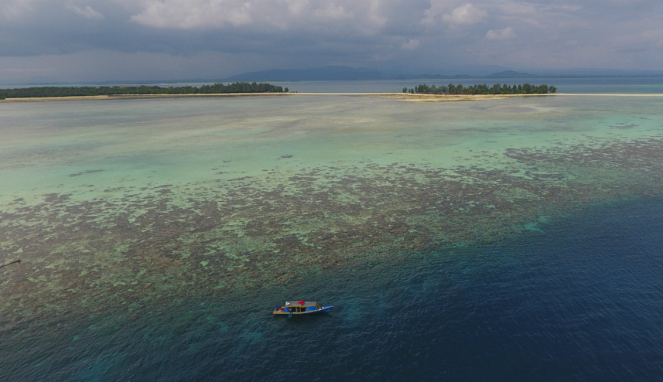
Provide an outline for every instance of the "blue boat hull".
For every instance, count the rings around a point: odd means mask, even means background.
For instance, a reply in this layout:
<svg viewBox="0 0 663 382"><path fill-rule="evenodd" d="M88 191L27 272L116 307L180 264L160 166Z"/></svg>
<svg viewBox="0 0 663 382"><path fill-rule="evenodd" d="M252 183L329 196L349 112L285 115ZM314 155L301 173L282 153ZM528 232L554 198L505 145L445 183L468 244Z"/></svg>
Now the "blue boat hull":
<svg viewBox="0 0 663 382"><path fill-rule="evenodd" d="M315 310L300 312L290 312L285 310L279 310L280 307L279 307L273 311L274 316L275 315L290 316L302 315L313 314L317 313L326 312L330 310L334 306L326 306L319 309Z"/></svg>

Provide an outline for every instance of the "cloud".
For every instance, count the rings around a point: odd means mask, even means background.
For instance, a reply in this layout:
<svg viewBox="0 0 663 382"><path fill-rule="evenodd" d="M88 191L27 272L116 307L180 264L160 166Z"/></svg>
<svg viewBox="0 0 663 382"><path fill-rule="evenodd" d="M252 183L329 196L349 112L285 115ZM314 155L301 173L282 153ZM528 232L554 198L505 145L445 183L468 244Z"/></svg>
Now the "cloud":
<svg viewBox="0 0 663 382"><path fill-rule="evenodd" d="M421 21L422 24L427 25L432 25L437 22L437 18L444 12L444 3L440 0L431 0L431 4L429 8L424 11L424 17Z"/></svg>
<svg viewBox="0 0 663 382"><path fill-rule="evenodd" d="M132 16L131 20L143 25L160 28L169 28L186 29L206 27L222 27L227 25L240 26L253 22L250 2L227 0L214 1L202 0L168 0L162 1L154 0L148 2L140 13Z"/></svg>
<svg viewBox="0 0 663 382"><path fill-rule="evenodd" d="M79 68L90 73L98 64L101 69L90 78L106 72L118 77L135 78L139 65L116 65L126 59L149 65L151 59L173 63L159 75L186 78L200 70L194 64L209 54L215 57L214 70L230 75L237 71L334 65L374 67L393 72L453 72L455 67L461 73L471 66L496 65L526 70L536 66L565 67L593 66L636 67L659 70L663 64L661 25L663 18L663 3L659 0L584 0L578 2L531 0L117 0L0 0L0 58L17 57L26 58L12 67L21 69L23 63L35 62L26 66L37 72L41 61L44 72L53 73L44 57L67 56L92 62L94 56L83 52L106 52L107 57L117 57L115 64L100 62ZM10 61L0 61L0 82L13 80L11 71L1 71ZM417 60L402 54L404 50L417 50ZM514 38L518 38L518 44L496 44ZM65 74L67 64L59 67ZM230 56L233 64L225 64Z"/></svg>
<svg viewBox="0 0 663 382"><path fill-rule="evenodd" d="M381 9L384 1L376 0L371 0L367 13L367 17L370 24L375 26L382 27L388 22L388 18L383 14Z"/></svg>
<svg viewBox="0 0 663 382"><path fill-rule="evenodd" d="M442 16L442 20L447 23L454 25L467 25L476 24L481 22L488 16L487 12L478 8L470 3L465 4L456 8L449 14L445 14Z"/></svg>
<svg viewBox="0 0 663 382"><path fill-rule="evenodd" d="M395 1L375 0L358 2L349 0L294 0L290 1L278 0L143 0L142 10L130 17L132 21L146 26L169 29L222 29L244 27L262 31L271 28L282 30L289 30L301 28L312 29L326 29L330 27L350 28L356 30L378 29L384 26L389 19L381 11L384 4Z"/></svg>
<svg viewBox="0 0 663 382"><path fill-rule="evenodd" d="M104 16L98 12L93 9L90 5L88 5L83 8L81 8L77 6L72 3L70 3L66 6L71 10L73 11L77 14L89 19L104 19Z"/></svg>
<svg viewBox="0 0 663 382"><path fill-rule="evenodd" d="M410 39L406 42L405 42L401 45L401 49L410 50L414 50L418 48L420 44L420 40L416 39Z"/></svg>
<svg viewBox="0 0 663 382"><path fill-rule="evenodd" d="M319 20L330 21L336 21L344 19L349 19L354 17L352 11L347 10L343 4L338 4L328 3L323 7L315 8L310 14ZM284 15L285 17L290 16L288 15Z"/></svg>
<svg viewBox="0 0 663 382"><path fill-rule="evenodd" d="M277 0L277 3L281 5L286 7L289 13L294 16L300 16L305 14L310 7L310 0Z"/></svg>
<svg viewBox="0 0 663 382"><path fill-rule="evenodd" d="M656 44L662 46L663 46L663 29L657 29L655 30L649 30L644 32L642 36L646 39L644 40L652 41Z"/></svg>
<svg viewBox="0 0 663 382"><path fill-rule="evenodd" d="M0 13L5 19L10 20L21 18L27 14L31 13L35 11L34 2L33 0L5 0L5 4L0 4Z"/></svg>
<svg viewBox="0 0 663 382"><path fill-rule="evenodd" d="M493 30L489 30L486 35L485 37L490 40L504 40L511 39L516 37L516 35L511 27L506 27L508 28Z"/></svg>

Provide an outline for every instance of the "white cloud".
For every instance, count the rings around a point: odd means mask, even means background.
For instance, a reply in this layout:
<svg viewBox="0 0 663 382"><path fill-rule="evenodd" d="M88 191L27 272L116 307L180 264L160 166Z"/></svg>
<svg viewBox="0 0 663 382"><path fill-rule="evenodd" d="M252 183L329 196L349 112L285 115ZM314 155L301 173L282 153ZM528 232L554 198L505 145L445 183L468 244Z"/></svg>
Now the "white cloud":
<svg viewBox="0 0 663 382"><path fill-rule="evenodd" d="M219 29L248 26L255 30L266 30L273 27L282 30L302 29L307 30L316 30L329 29L362 31L371 34L385 26L389 19L382 13L383 3L392 3L399 0L375 0L367 1L335 0L205 0L143 0L142 9L131 17L132 21L143 25L161 28L178 29Z"/></svg>
<svg viewBox="0 0 663 382"><path fill-rule="evenodd" d="M403 43L401 46L402 49L409 50L414 50L418 48L420 44L420 41L417 39L409 39L408 41Z"/></svg>
<svg viewBox="0 0 663 382"><path fill-rule="evenodd" d="M456 8L449 14L444 14L442 18L443 21L453 25L469 25L479 23L483 21L487 16L487 12L483 10L478 8L470 3L465 4Z"/></svg>
<svg viewBox="0 0 663 382"><path fill-rule="evenodd" d="M162 28L189 29L203 27L222 27L227 25L238 26L252 23L252 3L239 0L167 0L162 1L156 0L147 1L140 13L132 16L131 20L144 25Z"/></svg>
<svg viewBox="0 0 663 382"><path fill-rule="evenodd" d="M35 11L34 2L33 0L9 0L4 2L4 4L0 4L0 15L9 20L13 20L22 17L27 14Z"/></svg>
<svg viewBox="0 0 663 382"><path fill-rule="evenodd" d="M93 9L90 5L84 6L86 7L81 8L77 6L72 3L68 3L66 7L78 14L89 19L104 19L104 16L98 12Z"/></svg>
<svg viewBox="0 0 663 382"><path fill-rule="evenodd" d="M286 7L289 13L294 16L300 16L306 13L306 12L310 7L310 0L277 0L277 3L281 5Z"/></svg>
<svg viewBox="0 0 663 382"><path fill-rule="evenodd" d="M517 37L515 33L511 27L509 27L502 29L490 30L488 31L485 37L490 40L505 40Z"/></svg>
<svg viewBox="0 0 663 382"><path fill-rule="evenodd" d="M372 0L367 13L367 17L371 25L382 27L388 22L388 18L384 16L381 9L382 7L383 1L377 0Z"/></svg>
<svg viewBox="0 0 663 382"><path fill-rule="evenodd" d="M338 20L348 18L352 18L353 16L352 12L346 10L342 4L338 4L328 3L323 8L319 8L315 9L312 13L317 19L330 21L333 20Z"/></svg>
<svg viewBox="0 0 663 382"><path fill-rule="evenodd" d="M438 0L431 0L431 7L425 10L424 17L421 21L422 24L429 25L435 24L439 15L443 13L444 9L444 3Z"/></svg>

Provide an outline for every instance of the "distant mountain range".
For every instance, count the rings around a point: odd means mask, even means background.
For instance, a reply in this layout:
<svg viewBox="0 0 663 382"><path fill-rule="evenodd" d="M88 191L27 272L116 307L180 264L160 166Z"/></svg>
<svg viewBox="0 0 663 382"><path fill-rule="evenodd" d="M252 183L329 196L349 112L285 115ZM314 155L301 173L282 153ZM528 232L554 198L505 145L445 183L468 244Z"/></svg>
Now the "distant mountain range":
<svg viewBox="0 0 663 382"><path fill-rule="evenodd" d="M301 69L273 70L260 71L244 73L228 77L224 81L298 81L337 80L374 80L387 79L383 73L376 70L365 68L355 68L343 66L325 66L325 67Z"/></svg>
<svg viewBox="0 0 663 382"><path fill-rule="evenodd" d="M487 76L483 76L486 78L530 78L535 77L537 76L527 73L522 73L510 70L506 71L491 74Z"/></svg>
<svg viewBox="0 0 663 382"><path fill-rule="evenodd" d="M540 73L524 73L510 70L498 72L483 76L455 75L441 74L399 74L385 73L378 70L366 68L358 68L343 66L326 66L313 68L257 71L239 74L220 80L226 82L251 82L272 81L276 82L299 81L327 81L350 80L397 80L420 79L452 79L475 78L497 79L506 78L529 78L598 77L625 76L662 76L663 72L657 71L586 69L553 70Z"/></svg>
<svg viewBox="0 0 663 382"><path fill-rule="evenodd" d="M417 75L389 74L374 69L364 68L356 68L344 66L326 66L314 68L277 70L269 70L243 73L225 78L223 81L227 82L240 81L244 82L261 81L324 81L347 80L382 80L405 79L422 79L455 78L470 78L470 76L464 75L422 74Z"/></svg>

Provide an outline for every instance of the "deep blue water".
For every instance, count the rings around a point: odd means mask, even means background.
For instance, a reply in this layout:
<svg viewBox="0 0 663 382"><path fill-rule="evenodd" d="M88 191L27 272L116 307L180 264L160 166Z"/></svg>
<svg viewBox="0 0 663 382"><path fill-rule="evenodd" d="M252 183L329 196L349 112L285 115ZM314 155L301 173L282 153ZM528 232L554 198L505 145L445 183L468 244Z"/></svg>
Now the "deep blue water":
<svg viewBox="0 0 663 382"><path fill-rule="evenodd" d="M576 215L540 226L541 232L533 231L495 244L407 253L397 265L376 263L361 269L325 273L289 289L249 291L239 300L175 301L158 314L156 306L131 318L112 312L101 318L79 318L59 329L57 325L74 317L41 317L0 335L0 381L190 381L236 381L301 379L318 381L359 380L566 381L655 381L663 377L663 199L650 199L593 207ZM286 299L314 299L336 306L330 314L297 318L271 317L270 308Z"/></svg>

